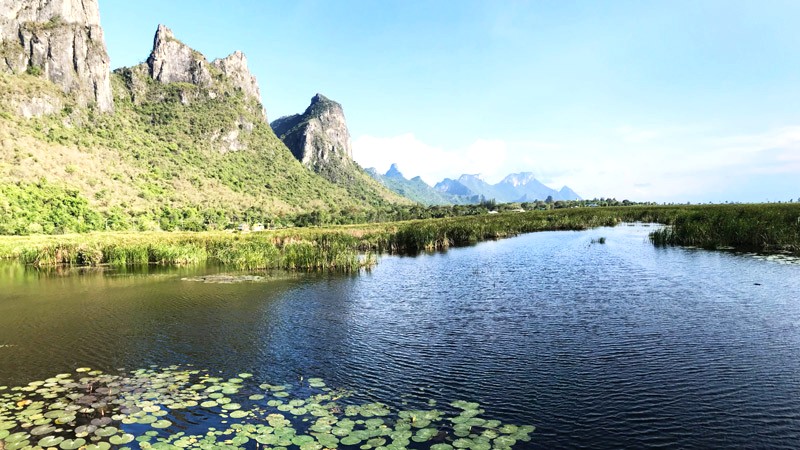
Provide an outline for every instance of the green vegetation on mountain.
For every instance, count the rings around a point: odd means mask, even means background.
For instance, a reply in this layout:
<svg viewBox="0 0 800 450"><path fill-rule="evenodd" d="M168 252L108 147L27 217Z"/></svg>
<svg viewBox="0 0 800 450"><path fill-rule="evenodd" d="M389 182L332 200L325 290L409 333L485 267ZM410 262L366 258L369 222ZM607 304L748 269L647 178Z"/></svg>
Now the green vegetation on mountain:
<svg viewBox="0 0 800 450"><path fill-rule="evenodd" d="M419 176L409 180L405 178L393 163L393 165L386 174L379 174L375 168L365 169L369 175L392 191L423 205L447 205L465 203L460 197L452 196L440 191L436 190L423 181Z"/></svg>
<svg viewBox="0 0 800 450"><path fill-rule="evenodd" d="M342 187L353 197L367 200L376 196L384 202L407 205L412 203L409 199L394 192L372 178L353 160L350 136L342 106L338 103L320 94L316 94L311 100L310 104L303 113L280 118L272 122L271 126L277 136L285 143L296 159L311 170L338 186Z"/></svg>
<svg viewBox="0 0 800 450"><path fill-rule="evenodd" d="M368 220L380 209L392 208L393 201L381 192L364 189L354 195L303 167L289 152L263 119L260 105L229 84L214 67L209 68L216 79L214 91L188 83L158 83L148 76L145 65L118 71L112 75L115 109L113 114L100 113L91 107L83 108L48 81L30 74L0 75L0 185L4 194L0 206L3 233L88 231L93 230L198 230L220 228L240 223L291 224L304 215L315 212L344 221ZM39 200L58 190L81 202L91 220L51 221L46 213L36 213ZM60 107L58 112L27 118L18 114L33 98Z"/></svg>

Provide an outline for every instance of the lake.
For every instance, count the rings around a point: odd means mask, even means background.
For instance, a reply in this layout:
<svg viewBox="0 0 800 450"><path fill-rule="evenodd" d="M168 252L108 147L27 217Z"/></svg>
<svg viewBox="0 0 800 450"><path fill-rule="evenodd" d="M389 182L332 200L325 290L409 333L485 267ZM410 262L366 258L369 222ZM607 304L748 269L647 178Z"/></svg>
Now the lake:
<svg viewBox="0 0 800 450"><path fill-rule="evenodd" d="M0 385L18 386L84 367L115 373L143 368L188 365L231 377L246 371L257 382L279 384L321 378L329 387L352 391L352 401L384 403L396 409L429 408L459 400L479 403L486 416L509 424L537 426L529 442L517 442L514 448L797 448L800 443L800 266L725 252L653 247L647 239L650 226L623 226L578 232L541 232L418 257L384 256L373 270L356 275L312 274L269 274L261 281L225 284L185 280L193 276L225 272L218 267L123 270L73 270L40 272L10 263L0 264Z"/></svg>

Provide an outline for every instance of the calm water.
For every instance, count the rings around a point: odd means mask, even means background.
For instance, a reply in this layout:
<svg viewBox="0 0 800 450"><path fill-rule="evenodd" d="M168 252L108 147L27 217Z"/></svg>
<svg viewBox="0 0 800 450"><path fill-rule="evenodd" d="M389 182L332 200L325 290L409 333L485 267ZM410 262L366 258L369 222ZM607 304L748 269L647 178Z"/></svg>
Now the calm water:
<svg viewBox="0 0 800 450"><path fill-rule="evenodd" d="M88 271L66 275L38 273L9 264L0 266L0 384L18 385L84 366L105 370L188 363L223 373L251 372L264 381L280 382L320 376L331 386L355 390L359 399L411 406L461 399L480 402L489 415L508 422L538 426L527 448L800 448L800 266L779 264L725 253L680 249L655 249L646 241L648 227L622 227L581 232L538 233L443 253L409 258L385 257L373 271L356 276L306 275L283 276L269 282L225 285L180 281L185 276L216 269L151 270L149 274ZM591 238L607 237L606 245L591 244Z"/></svg>

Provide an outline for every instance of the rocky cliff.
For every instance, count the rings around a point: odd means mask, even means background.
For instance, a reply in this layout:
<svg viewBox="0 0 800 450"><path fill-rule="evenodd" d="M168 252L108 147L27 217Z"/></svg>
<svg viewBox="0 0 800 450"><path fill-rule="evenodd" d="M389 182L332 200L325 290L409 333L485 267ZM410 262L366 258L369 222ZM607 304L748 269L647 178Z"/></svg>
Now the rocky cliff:
<svg viewBox="0 0 800 450"><path fill-rule="evenodd" d="M226 57L209 62L204 55L175 38L173 31L163 25L159 25L154 38L153 49L146 62L149 74L153 80L163 83L183 82L210 89L217 88L220 80L225 82L242 91L246 98L261 102L261 95L256 78L249 71L245 55L238 50Z"/></svg>
<svg viewBox="0 0 800 450"><path fill-rule="evenodd" d="M350 137L343 110L340 104L320 94L316 94L312 99L309 107L301 114L279 118L271 124L273 130L292 152L294 156L306 166L336 182L335 173L353 165Z"/></svg>
<svg viewBox="0 0 800 450"><path fill-rule="evenodd" d="M209 61L200 53L195 51L185 44L175 38L173 32L164 25L159 25L154 38L153 49L147 61L150 75L153 79L162 83L184 82L204 87L210 87L212 80Z"/></svg>
<svg viewBox="0 0 800 450"><path fill-rule="evenodd" d="M66 92L72 94L81 106L96 104L101 111L113 111L113 99L110 81L110 63L103 37L97 0L0 0L0 71L17 74L25 72L45 77L59 86Z"/></svg>
<svg viewBox="0 0 800 450"><path fill-rule="evenodd" d="M233 115L233 120L222 122L212 128L194 130L209 139L213 147L222 152L243 150L257 123L268 124L266 113L261 103L260 92L256 79L249 71L245 55L239 50L226 57L209 62L204 55L178 40L167 26L159 25L154 38L152 50L146 62L134 67L117 69L114 73L121 76L128 90L131 100L138 105L172 101L176 99L185 106L202 104L208 109L237 109L242 113Z"/></svg>
<svg viewBox="0 0 800 450"><path fill-rule="evenodd" d="M353 197L367 199L377 193L383 200L393 203L412 203L409 199L395 193L373 178L353 161L350 137L342 106L320 94L316 94L303 114L297 114L280 118L271 123L272 129L301 163L318 174L335 184L344 187Z"/></svg>

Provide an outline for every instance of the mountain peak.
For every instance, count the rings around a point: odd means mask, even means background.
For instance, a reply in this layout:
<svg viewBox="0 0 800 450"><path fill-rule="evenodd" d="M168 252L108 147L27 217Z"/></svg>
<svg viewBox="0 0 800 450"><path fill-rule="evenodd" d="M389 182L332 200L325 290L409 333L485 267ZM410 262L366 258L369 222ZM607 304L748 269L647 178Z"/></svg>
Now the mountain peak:
<svg viewBox="0 0 800 450"><path fill-rule="evenodd" d="M311 105L316 105L314 104L321 103L332 102L331 100L322 94L318 93L313 96L311 100Z"/></svg>
<svg viewBox="0 0 800 450"><path fill-rule="evenodd" d="M336 182L333 178L337 178L340 171L334 169L352 165L352 149L348 130L343 110L340 104L318 93L311 99L311 103L302 115L295 115L281 118L271 123L274 132L292 152L295 157L305 165L322 174L331 174L330 180Z"/></svg>
<svg viewBox="0 0 800 450"><path fill-rule="evenodd" d="M386 172L385 176L391 178L400 178L405 179L404 175L400 172L396 163L392 163L388 171Z"/></svg>
<svg viewBox="0 0 800 450"><path fill-rule="evenodd" d="M532 172L521 172L517 173L510 174L504 178L501 182L501 184L508 184L516 188L527 185L532 183L538 185L542 184L537 180Z"/></svg>
<svg viewBox="0 0 800 450"><path fill-rule="evenodd" d="M224 58L214 60L211 65L220 70L225 77L236 87L242 90L245 95L260 102L261 96L258 84L256 79L249 70L246 56L242 52L238 50Z"/></svg>
<svg viewBox="0 0 800 450"><path fill-rule="evenodd" d="M478 173L474 174L462 174L459 178L458 180L462 182L465 181L473 180L477 180L482 182L486 182L484 177L481 173Z"/></svg>
<svg viewBox="0 0 800 450"><path fill-rule="evenodd" d="M159 41L170 40L175 39L174 34L170 28L163 24L159 24L154 38L154 47L157 47L159 45Z"/></svg>
<svg viewBox="0 0 800 450"><path fill-rule="evenodd" d="M155 80L163 83L184 82L206 87L210 86L212 78L208 62L204 56L175 38L172 30L160 23L154 38L153 48L147 62L151 77Z"/></svg>
<svg viewBox="0 0 800 450"><path fill-rule="evenodd" d="M110 62L103 36L97 0L0 0L0 72L21 73L35 69L65 92L72 94L81 106L96 103L100 111L109 112L113 110L113 98L110 81Z"/></svg>

